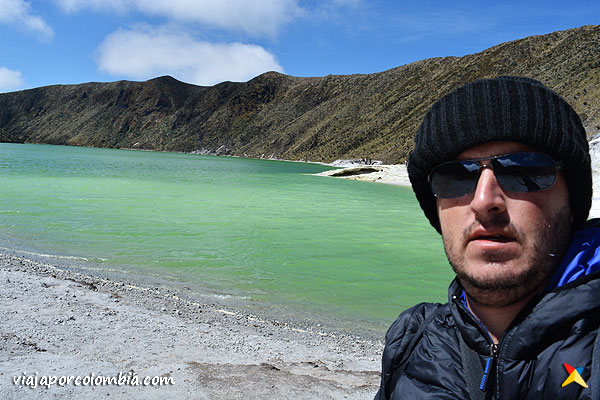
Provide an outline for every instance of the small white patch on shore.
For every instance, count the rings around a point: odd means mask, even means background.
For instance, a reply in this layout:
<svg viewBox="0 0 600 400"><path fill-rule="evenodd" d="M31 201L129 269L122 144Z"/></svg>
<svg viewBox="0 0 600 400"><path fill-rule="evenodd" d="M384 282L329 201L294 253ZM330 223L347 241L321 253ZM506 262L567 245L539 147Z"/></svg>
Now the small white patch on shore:
<svg viewBox="0 0 600 400"><path fill-rule="evenodd" d="M341 178L361 181L374 182L405 186L410 186L406 165L402 164L396 165L371 165L355 166L348 168L331 170L325 171L315 175L326 176L336 176Z"/></svg>

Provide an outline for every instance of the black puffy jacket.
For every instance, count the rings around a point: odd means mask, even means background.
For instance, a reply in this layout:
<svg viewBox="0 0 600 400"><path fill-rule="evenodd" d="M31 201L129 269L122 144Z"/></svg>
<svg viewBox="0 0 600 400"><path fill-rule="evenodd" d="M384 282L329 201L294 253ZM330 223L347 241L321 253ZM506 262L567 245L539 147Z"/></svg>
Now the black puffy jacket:
<svg viewBox="0 0 600 400"><path fill-rule="evenodd" d="M449 302L445 304L422 303L402 313L388 331L383 355L381 387L375 399L583 399L600 398L600 363L594 361L594 379L590 379L592 368L592 356L600 322L600 271L593 272L588 273L534 298L520 313L505 332L497 346L493 346L487 331L470 312L461 299L463 290L456 279L449 287ZM568 368L579 368L581 378L587 383L588 389L575 382L562 386L570 375ZM593 247L589 253L600 258L600 248ZM600 343L596 347L595 359L600 353ZM485 392L478 388L484 379ZM486 364L489 371L483 380ZM600 229L593 234L600 237Z"/></svg>

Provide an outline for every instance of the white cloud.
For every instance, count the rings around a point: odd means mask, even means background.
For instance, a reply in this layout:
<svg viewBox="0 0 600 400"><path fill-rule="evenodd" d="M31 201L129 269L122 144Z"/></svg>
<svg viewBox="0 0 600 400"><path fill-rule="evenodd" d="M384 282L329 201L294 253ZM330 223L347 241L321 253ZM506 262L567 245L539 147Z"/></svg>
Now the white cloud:
<svg viewBox="0 0 600 400"><path fill-rule="evenodd" d="M5 92L9 91L16 90L24 86L25 82L20 71L14 70L9 69L5 67L0 67L0 92Z"/></svg>
<svg viewBox="0 0 600 400"><path fill-rule="evenodd" d="M42 39L47 40L52 39L54 33L51 27L40 17L32 14L30 4L22 0L0 0L0 23L10 24L36 32Z"/></svg>
<svg viewBox="0 0 600 400"><path fill-rule="evenodd" d="M162 0L54 0L66 12L76 12L85 8L89 8L99 11L109 11L126 12L132 10L137 10L148 15L161 16L180 21L197 22L221 29L241 31L254 35L263 35L274 36L280 27L302 13L301 9L295 0L172 0L168 1Z"/></svg>
<svg viewBox="0 0 600 400"><path fill-rule="evenodd" d="M139 28L134 30L120 29L106 37L97 49L96 56L99 69L113 75L143 80L162 75L170 75L182 81L200 85L212 85L226 80L235 81L246 81L264 72L273 70L283 72L283 68L272 54L260 46L240 43L218 44L194 40L191 36L181 32L173 33L165 29Z"/></svg>

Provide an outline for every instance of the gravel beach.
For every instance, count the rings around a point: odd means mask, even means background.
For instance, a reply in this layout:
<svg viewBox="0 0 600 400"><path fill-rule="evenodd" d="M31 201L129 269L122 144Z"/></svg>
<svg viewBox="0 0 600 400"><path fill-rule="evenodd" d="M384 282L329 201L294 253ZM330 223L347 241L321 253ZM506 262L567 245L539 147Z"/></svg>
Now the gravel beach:
<svg viewBox="0 0 600 400"><path fill-rule="evenodd" d="M0 326L0 399L162 399L166 398L183 399L371 399L378 388L382 343L346 334L321 331L318 327L300 328L287 323L262 319L221 305L185 300L174 290L105 278L12 255L0 254L0 293L2 322Z"/></svg>

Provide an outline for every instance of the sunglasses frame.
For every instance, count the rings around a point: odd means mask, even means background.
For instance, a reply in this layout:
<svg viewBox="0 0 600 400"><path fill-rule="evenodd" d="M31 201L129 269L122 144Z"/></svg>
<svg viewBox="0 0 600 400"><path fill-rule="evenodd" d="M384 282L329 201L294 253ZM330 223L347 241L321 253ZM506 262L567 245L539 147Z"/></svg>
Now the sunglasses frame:
<svg viewBox="0 0 600 400"><path fill-rule="evenodd" d="M469 194L476 190L477 186L482 170L486 168L491 168L501 188L506 191L518 193L526 193L535 192L530 190L524 191L515 191L504 188L498 179L492 163L495 160L505 157L517 154L533 154L540 155L552 161L552 165L555 170L554 182L549 186L535 191L545 190L552 187L556 181L556 170L564 169L563 162L555 160L550 156L544 153L536 152L514 152L500 155L479 158L460 160L453 160L442 163L433 168L427 178L431 191L435 197L446 199L459 198ZM472 190L456 197L442 197L435 193L432 187L432 177L435 171L440 167L448 164L457 163L462 163L465 162L473 162L478 164L477 174L477 178L473 187ZM484 164L479 163L482 161L489 161Z"/></svg>

